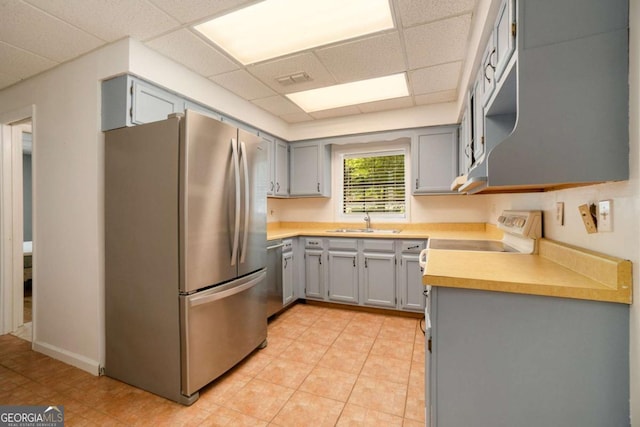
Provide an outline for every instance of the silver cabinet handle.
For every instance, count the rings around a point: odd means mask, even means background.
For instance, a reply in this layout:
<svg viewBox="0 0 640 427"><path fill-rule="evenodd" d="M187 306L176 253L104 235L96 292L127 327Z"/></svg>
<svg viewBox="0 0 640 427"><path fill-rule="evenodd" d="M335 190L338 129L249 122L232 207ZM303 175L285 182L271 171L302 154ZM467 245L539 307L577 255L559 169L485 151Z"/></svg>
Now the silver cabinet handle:
<svg viewBox="0 0 640 427"><path fill-rule="evenodd" d="M235 208L234 235L231 259L231 266L235 266L238 252L240 224L240 205L241 201L240 186L240 168L238 150L236 140L231 138L232 158L234 170L235 184Z"/></svg>
<svg viewBox="0 0 640 427"><path fill-rule="evenodd" d="M270 186L270 191L273 192L274 190L274 183L275 182L271 181Z"/></svg>
<svg viewBox="0 0 640 427"><path fill-rule="evenodd" d="M419 180L420 179L416 178L415 183L415 189L417 190L419 187Z"/></svg>
<svg viewBox="0 0 640 427"><path fill-rule="evenodd" d="M279 181L276 185L276 192L279 192L280 190L280 186Z"/></svg>
<svg viewBox="0 0 640 427"><path fill-rule="evenodd" d="M320 193L320 183L317 183L317 192Z"/></svg>

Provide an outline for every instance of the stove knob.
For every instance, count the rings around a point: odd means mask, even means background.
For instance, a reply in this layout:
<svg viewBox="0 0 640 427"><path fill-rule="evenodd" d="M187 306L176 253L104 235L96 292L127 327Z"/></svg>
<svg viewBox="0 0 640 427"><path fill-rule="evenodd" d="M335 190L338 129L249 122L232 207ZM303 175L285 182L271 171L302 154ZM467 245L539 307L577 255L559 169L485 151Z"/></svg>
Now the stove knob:
<svg viewBox="0 0 640 427"><path fill-rule="evenodd" d="M499 215L498 222L500 223L504 223L506 219L506 217L501 215L500 217Z"/></svg>

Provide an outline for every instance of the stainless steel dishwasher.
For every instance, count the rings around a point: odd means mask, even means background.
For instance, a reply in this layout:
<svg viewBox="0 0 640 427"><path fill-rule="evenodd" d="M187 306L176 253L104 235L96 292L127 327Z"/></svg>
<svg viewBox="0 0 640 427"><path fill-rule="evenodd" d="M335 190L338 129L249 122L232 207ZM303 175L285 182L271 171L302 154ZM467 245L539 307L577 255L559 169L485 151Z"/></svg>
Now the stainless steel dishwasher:
<svg viewBox="0 0 640 427"><path fill-rule="evenodd" d="M267 275L266 282L267 308L267 317L269 317L276 313L283 308L283 298L282 255L284 243L280 240L274 240L269 242L269 246L267 246Z"/></svg>

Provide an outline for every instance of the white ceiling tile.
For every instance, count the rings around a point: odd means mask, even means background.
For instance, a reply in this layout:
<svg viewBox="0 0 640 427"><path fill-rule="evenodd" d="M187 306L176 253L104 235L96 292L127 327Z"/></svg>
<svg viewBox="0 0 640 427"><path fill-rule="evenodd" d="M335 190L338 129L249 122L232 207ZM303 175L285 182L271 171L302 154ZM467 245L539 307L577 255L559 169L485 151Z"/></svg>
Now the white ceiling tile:
<svg viewBox="0 0 640 427"><path fill-rule="evenodd" d="M453 62L455 63L446 64L415 70L409 73L409 81L414 95L418 95L427 93L438 92L445 90L455 89L458 84L462 66L462 62Z"/></svg>
<svg viewBox="0 0 640 427"><path fill-rule="evenodd" d="M317 50L316 54L331 74L341 83L354 81L398 73L406 69L402 45L397 31L354 41Z"/></svg>
<svg viewBox="0 0 640 427"><path fill-rule="evenodd" d="M360 111L357 106L347 106L333 109L318 111L309 114L316 119L322 119L338 117L343 116L347 116L360 114Z"/></svg>
<svg viewBox="0 0 640 427"><path fill-rule="evenodd" d="M242 97L248 100L252 100L271 96L276 94L265 85L244 70L237 70L231 72L211 77L211 80Z"/></svg>
<svg viewBox="0 0 640 427"><path fill-rule="evenodd" d="M295 113L291 114L284 114L279 116L288 123L297 123L314 120L312 119L314 118L305 113Z"/></svg>
<svg viewBox="0 0 640 427"><path fill-rule="evenodd" d="M305 53L249 66L247 70L274 90L279 93L291 93L336 84L336 81L317 58L312 53ZM311 81L285 86L282 85L275 80L280 77L290 75L299 72L305 72L311 77Z"/></svg>
<svg viewBox="0 0 640 427"><path fill-rule="evenodd" d="M457 100L457 90L453 89L454 90L449 90L415 96L414 98L417 105L422 105L440 103L449 102L453 102Z"/></svg>
<svg viewBox="0 0 640 427"><path fill-rule="evenodd" d="M465 57L467 41L471 22L471 14L465 15L432 23L410 28L404 31L405 41L407 45L407 53L410 70L453 61L461 60Z"/></svg>
<svg viewBox="0 0 640 427"><path fill-rule="evenodd" d="M85 0L25 0L30 4L77 27L106 41L114 41L129 36L138 40L144 40L148 38L175 28L179 26L179 22L168 15L163 11L146 1L114 0L89 1Z"/></svg>
<svg viewBox="0 0 640 427"><path fill-rule="evenodd" d="M397 109L408 108L413 106L413 101L411 97L404 97L373 102L358 105L358 108L364 113L374 112L379 111L384 111L393 109Z"/></svg>
<svg viewBox="0 0 640 427"><path fill-rule="evenodd" d="M453 16L468 13L474 10L477 0L398 0L398 7L403 26L407 27L422 23L426 23Z"/></svg>
<svg viewBox="0 0 640 427"><path fill-rule="evenodd" d="M183 23L197 23L201 21L205 18L224 14L248 4L256 2L258 0L163 0L148 0Z"/></svg>
<svg viewBox="0 0 640 427"><path fill-rule="evenodd" d="M256 99L251 102L271 113L278 116L282 116L292 114L304 113L305 112L292 102L285 97L276 95L269 97L260 99Z"/></svg>
<svg viewBox="0 0 640 427"><path fill-rule="evenodd" d="M240 66L187 29L181 29L153 39L145 43L149 47L180 63L202 75L207 77L232 71L240 68Z"/></svg>
<svg viewBox="0 0 640 427"><path fill-rule="evenodd" d="M16 79L24 79L57 65L57 63L48 59L42 57L21 49L16 48L0 41L0 73Z"/></svg>
<svg viewBox="0 0 640 427"><path fill-rule="evenodd" d="M98 47L105 42L85 32L25 3L11 0L0 0L0 16L3 22L0 26L0 40L19 48L30 51L43 57L54 61L61 62L68 60Z"/></svg>

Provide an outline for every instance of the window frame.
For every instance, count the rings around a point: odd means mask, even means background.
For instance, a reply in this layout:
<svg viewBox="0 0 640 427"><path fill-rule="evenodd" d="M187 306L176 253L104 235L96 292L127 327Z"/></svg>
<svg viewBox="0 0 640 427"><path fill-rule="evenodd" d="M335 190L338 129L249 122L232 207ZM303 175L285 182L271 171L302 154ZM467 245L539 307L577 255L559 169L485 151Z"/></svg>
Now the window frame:
<svg viewBox="0 0 640 427"><path fill-rule="evenodd" d="M370 157L399 154L404 155L405 191L405 213L392 213L372 212L369 214L371 218L383 221L390 220L394 222L409 222L411 190L410 185L410 169L411 165L410 152L410 143L406 142L394 143L387 142L385 143L378 143L356 144L340 146L334 146L334 165L335 177L334 181L335 207L336 217L339 222L358 222L363 221L364 213L343 213L344 191L344 157Z"/></svg>

